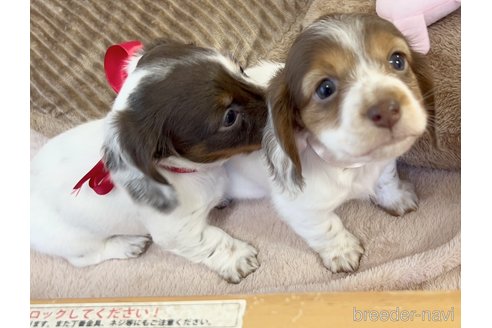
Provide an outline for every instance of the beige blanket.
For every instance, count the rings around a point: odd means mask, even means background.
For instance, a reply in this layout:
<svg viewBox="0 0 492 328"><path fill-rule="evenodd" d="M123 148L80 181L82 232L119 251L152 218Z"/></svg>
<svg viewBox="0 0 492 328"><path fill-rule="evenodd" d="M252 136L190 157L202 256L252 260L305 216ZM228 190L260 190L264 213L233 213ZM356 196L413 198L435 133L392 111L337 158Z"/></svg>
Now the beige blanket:
<svg viewBox="0 0 492 328"><path fill-rule="evenodd" d="M315 253L278 218L268 200L237 202L225 210L212 212L211 221L236 237L250 242L259 249L260 269L238 285L229 285L208 269L162 251L153 245L141 258L127 261L110 261L94 267L78 269L72 267L63 260L31 252L31 298L149 296L304 291L409 289L456 289L460 287L460 10L430 27L431 43L430 59L436 78L436 128L434 133L426 135L402 160L401 174L415 182L421 201L419 210L402 218L392 218L368 202L354 201L342 206L338 212L348 229L361 239L366 249L359 270L353 274L332 274L324 268ZM212 0L192 1L172 0L158 1L150 0L128 1L104 0L75 1L63 0L40 0L31 2L31 148L32 155L50 137L84 121L103 116L109 110L114 94L105 81L102 65L105 50L110 44L133 39L147 40L162 36L231 51L246 67L261 58L282 60L294 37L305 25L321 15L332 12L374 12L374 0L337 1L333 0Z"/></svg>
<svg viewBox="0 0 492 328"><path fill-rule="evenodd" d="M268 200L237 202L223 210L214 210L210 221L236 237L252 243L259 251L260 268L238 285L228 284L204 266L193 264L186 260L163 251L153 244L141 258L129 260L113 260L91 267L79 269L73 267L62 259L31 252L31 298L163 296L178 295L194 295L304 291L423 289L458 289L460 285L460 176L459 172L401 166L402 175L415 182L421 200L419 210L400 218L390 216L369 202L353 201L344 205L337 211L346 227L361 239L366 251L362 258L359 270L353 274L333 274L324 268L318 256L278 218ZM34 132L31 135L31 156L47 139Z"/></svg>

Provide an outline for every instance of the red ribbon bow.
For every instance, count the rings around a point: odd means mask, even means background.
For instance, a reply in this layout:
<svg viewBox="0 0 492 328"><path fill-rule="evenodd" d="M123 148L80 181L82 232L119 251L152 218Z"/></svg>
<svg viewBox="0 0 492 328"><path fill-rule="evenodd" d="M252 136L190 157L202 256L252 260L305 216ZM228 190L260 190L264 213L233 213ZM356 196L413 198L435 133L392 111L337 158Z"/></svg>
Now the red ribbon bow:
<svg viewBox="0 0 492 328"><path fill-rule="evenodd" d="M104 60L104 67L107 80L109 84L117 94L119 92L128 75L126 69L125 69L129 59L139 50L144 46L140 41L135 40L113 45L107 49ZM87 181L89 181L89 185L98 195L104 195L108 193L113 189L114 185L111 179L109 171L107 171L102 160L101 160L74 186L73 190L79 192L83 184Z"/></svg>
<svg viewBox="0 0 492 328"><path fill-rule="evenodd" d="M135 41L130 41L111 46L107 49L104 60L104 67L106 75L108 82L115 92L118 94L122 86L128 75L126 69L125 69L129 59L139 50L144 46L140 41L134 40Z"/></svg>
<svg viewBox="0 0 492 328"><path fill-rule="evenodd" d="M87 181L89 181L89 185L96 193L100 195L104 195L108 193L113 189L114 185L111 180L109 171L107 171L104 164L101 159L74 187L73 186L73 190L79 192L83 184Z"/></svg>

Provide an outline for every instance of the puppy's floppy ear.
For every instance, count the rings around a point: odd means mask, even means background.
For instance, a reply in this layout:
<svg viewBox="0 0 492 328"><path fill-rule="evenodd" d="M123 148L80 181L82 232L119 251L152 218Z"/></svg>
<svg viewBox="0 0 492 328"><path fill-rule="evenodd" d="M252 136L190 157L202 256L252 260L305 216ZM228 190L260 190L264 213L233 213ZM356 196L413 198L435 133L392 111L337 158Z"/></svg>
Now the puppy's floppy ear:
<svg viewBox="0 0 492 328"><path fill-rule="evenodd" d="M435 130L435 106L434 89L434 85L431 68L425 55L414 51L411 52L412 60L411 67L417 78L418 84L421 91L423 97L424 105L428 114L428 130L435 144L437 141Z"/></svg>
<svg viewBox="0 0 492 328"><path fill-rule="evenodd" d="M271 81L267 93L267 98L269 115L263 138L263 146L270 171L277 183L292 194L302 190L304 183L302 175L302 168L295 137L295 132L299 127L299 114L291 94L285 81L284 71L282 69Z"/></svg>
<svg viewBox="0 0 492 328"><path fill-rule="evenodd" d="M173 151L169 141L162 141L162 134L155 121L150 122L130 109L111 113L112 117L109 121L108 131L103 147L103 161L110 172L113 180L124 187L136 202L145 204L164 212L172 211L178 204L176 193L165 177L160 174L156 168L156 156L160 158L170 156Z"/></svg>
<svg viewBox="0 0 492 328"><path fill-rule="evenodd" d="M121 149L131 160L136 167L145 175L160 183L169 185L168 181L156 170L156 159L168 157L176 153L169 138L164 139L162 128L153 116L143 115L134 110L125 110L117 113L115 122L118 133L118 138Z"/></svg>

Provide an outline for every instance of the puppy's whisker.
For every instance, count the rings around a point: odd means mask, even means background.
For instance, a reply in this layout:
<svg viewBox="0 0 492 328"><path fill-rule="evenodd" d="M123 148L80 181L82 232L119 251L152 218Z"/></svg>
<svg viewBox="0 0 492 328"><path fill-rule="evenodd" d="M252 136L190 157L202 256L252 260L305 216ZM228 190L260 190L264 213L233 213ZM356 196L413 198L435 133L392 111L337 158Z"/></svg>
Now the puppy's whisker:
<svg viewBox="0 0 492 328"><path fill-rule="evenodd" d="M428 99L430 97L434 95L435 91L436 88L432 88L430 89L426 92L422 94L422 96L424 99Z"/></svg>

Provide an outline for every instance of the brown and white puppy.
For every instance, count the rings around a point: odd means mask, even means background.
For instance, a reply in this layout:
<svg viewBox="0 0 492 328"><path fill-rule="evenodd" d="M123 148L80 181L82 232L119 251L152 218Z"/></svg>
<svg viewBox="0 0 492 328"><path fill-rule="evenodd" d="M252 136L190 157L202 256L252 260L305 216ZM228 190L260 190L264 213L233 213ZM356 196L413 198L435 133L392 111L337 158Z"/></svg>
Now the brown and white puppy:
<svg viewBox="0 0 492 328"><path fill-rule="evenodd" d="M289 52L285 65L271 81L267 96L269 116L263 142L267 162L265 172L259 172L260 152L244 156L228 164L231 178L230 194L236 197L260 197L270 195L280 216L320 255L325 266L333 272L357 270L364 249L358 239L345 228L334 210L341 204L351 199L369 198L390 213L399 216L417 208L417 196L411 183L400 180L396 168L396 158L406 152L424 131L432 112L432 83L424 57L413 51L401 33L390 23L376 16L353 14L340 14L322 17L304 30L296 39ZM273 177L272 184L260 186L268 174ZM250 183L249 194L244 193L245 180Z"/></svg>
<svg viewBox="0 0 492 328"><path fill-rule="evenodd" d="M152 241L167 250L197 263L203 263L220 274L227 281L236 283L258 268L257 251L247 243L233 238L220 229L207 224L208 212L223 200L227 178L223 164L230 156L259 149L267 115L263 88L254 83L236 63L214 50L172 42L161 42L147 47L129 60L127 68L128 76L107 117L81 125L54 138L44 146L31 163L31 247L38 251L63 257L76 266L93 265L109 259L122 259L135 257L143 253ZM85 183L76 195L71 194L73 186L101 157L114 187L109 193L100 196Z"/></svg>

